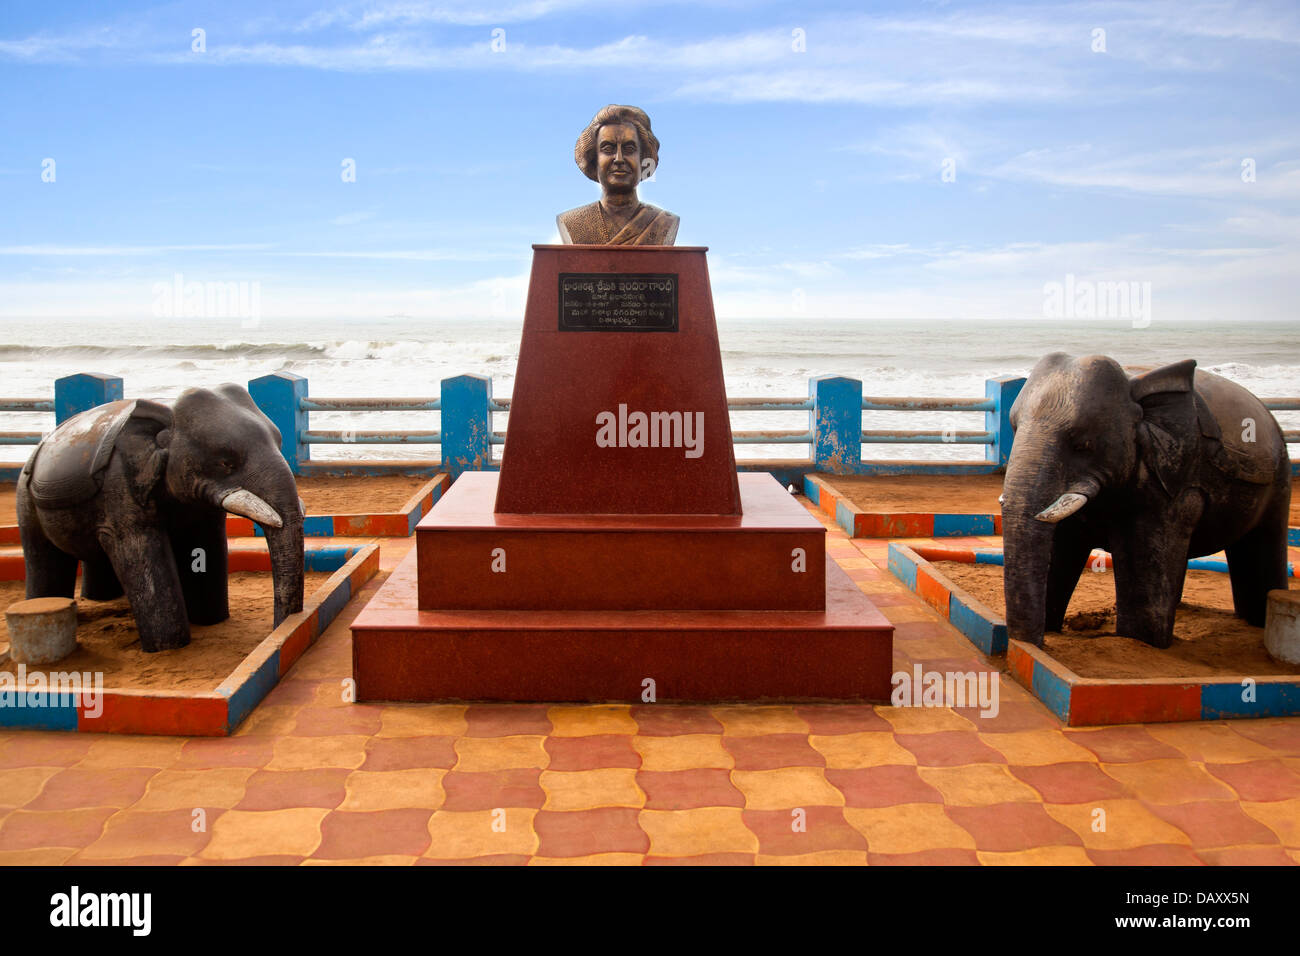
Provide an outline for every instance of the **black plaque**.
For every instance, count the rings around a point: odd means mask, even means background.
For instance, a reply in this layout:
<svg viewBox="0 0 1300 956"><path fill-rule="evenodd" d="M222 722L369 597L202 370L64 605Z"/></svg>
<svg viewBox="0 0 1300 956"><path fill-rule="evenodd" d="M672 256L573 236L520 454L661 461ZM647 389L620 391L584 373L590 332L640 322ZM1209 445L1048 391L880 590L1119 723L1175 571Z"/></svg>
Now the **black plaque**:
<svg viewBox="0 0 1300 956"><path fill-rule="evenodd" d="M585 274L561 273L559 277L559 331L678 332L678 274L636 274L614 273Z"/></svg>

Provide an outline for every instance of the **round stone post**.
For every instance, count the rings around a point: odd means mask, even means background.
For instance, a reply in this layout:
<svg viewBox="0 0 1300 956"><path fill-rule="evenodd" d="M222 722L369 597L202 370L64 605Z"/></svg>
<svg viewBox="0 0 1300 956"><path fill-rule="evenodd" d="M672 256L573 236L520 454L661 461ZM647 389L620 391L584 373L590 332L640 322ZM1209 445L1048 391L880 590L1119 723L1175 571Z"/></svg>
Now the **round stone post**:
<svg viewBox="0 0 1300 956"><path fill-rule="evenodd" d="M1266 651L1276 660L1291 664L1300 664L1300 591L1279 590L1268 592L1264 640Z"/></svg>
<svg viewBox="0 0 1300 956"><path fill-rule="evenodd" d="M72 598L46 597L23 600L10 605L5 614L10 640L10 656L17 663L40 664L53 663L71 654L77 648L76 625L76 603Z"/></svg>

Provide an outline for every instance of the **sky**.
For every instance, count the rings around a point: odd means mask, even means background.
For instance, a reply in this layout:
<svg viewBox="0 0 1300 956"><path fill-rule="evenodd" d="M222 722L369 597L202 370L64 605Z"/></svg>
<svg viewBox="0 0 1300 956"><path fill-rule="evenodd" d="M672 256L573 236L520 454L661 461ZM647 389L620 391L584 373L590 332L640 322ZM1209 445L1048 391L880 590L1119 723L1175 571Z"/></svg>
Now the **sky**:
<svg viewBox="0 0 1300 956"><path fill-rule="evenodd" d="M645 108L661 143L659 168L640 196L681 216L678 245L705 245L720 317L952 320L1053 318L1065 288L1079 310L1135 310L1143 320L1293 321L1300 301L1300 3L978 3L598 2L559 0L122 3L0 1L0 318L140 318L182 308L165 290L247 282L265 318L465 318L522 314L532 243L558 242L554 215L599 196L572 161L576 135L607 102ZM1118 282L1133 300L1101 293Z"/></svg>

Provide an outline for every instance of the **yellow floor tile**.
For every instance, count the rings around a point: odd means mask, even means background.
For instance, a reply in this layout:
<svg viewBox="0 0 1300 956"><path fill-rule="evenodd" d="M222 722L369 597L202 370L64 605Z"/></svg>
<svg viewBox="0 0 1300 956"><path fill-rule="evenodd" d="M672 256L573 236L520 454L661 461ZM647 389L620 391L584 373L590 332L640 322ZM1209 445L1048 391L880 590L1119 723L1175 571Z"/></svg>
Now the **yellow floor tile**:
<svg viewBox="0 0 1300 956"><path fill-rule="evenodd" d="M463 737L456 740L455 744L458 760L454 769L459 772L480 772L523 768L540 769L548 766L550 758L543 745L546 737L539 735L517 735L504 737Z"/></svg>
<svg viewBox="0 0 1300 956"><path fill-rule="evenodd" d="M645 795L636 783L636 770L627 768L606 768L584 771L542 771L538 782L547 796L543 809L559 811L593 809L609 806L641 808L645 803Z"/></svg>
<svg viewBox="0 0 1300 956"><path fill-rule="evenodd" d="M553 727L551 736L564 737L619 734L630 735L637 733L638 727L630 712L630 705L594 705L590 706L557 706L549 708L548 715Z"/></svg>
<svg viewBox="0 0 1300 956"><path fill-rule="evenodd" d="M864 866L868 864L867 852L850 850L826 850L812 853L786 856L782 855L761 854L756 857L755 864L762 866Z"/></svg>
<svg viewBox="0 0 1300 956"><path fill-rule="evenodd" d="M103 735L94 740L84 757L75 765L81 769L99 768L112 769L126 767L167 768L179 759L181 750L188 738L178 737L158 737L115 735Z"/></svg>
<svg viewBox="0 0 1300 956"><path fill-rule="evenodd" d="M810 745L825 757L828 769L856 769L888 765L916 765L916 755L897 744L892 733L882 731L837 735L809 735Z"/></svg>
<svg viewBox="0 0 1300 956"><path fill-rule="evenodd" d="M209 822L212 832L211 839L198 856L204 859L238 859L269 855L309 855L319 846L321 838L320 824L329 811L318 808L295 808L275 811L225 811Z"/></svg>
<svg viewBox="0 0 1300 956"><path fill-rule="evenodd" d="M267 763L265 770L298 770L328 768L357 769L364 761L367 736L354 734L331 737L286 737L275 741L272 759Z"/></svg>
<svg viewBox="0 0 1300 956"><path fill-rule="evenodd" d="M520 808L505 808L501 810L463 811L439 810L431 816L428 827L432 842L424 856L435 859L463 859L496 854L514 854L531 855L537 850L538 838L532 825L537 810Z"/></svg>
<svg viewBox="0 0 1300 956"><path fill-rule="evenodd" d="M558 858L538 857L534 856L529 861L528 865L533 866L640 866L644 859L643 854L633 853L621 853L613 852L580 857Z"/></svg>
<svg viewBox="0 0 1300 956"><path fill-rule="evenodd" d="M9 808L17 808L23 806L39 795L46 781L56 774L62 772L63 768L57 767L26 767L0 770L0 807Z"/></svg>
<svg viewBox="0 0 1300 956"><path fill-rule="evenodd" d="M1199 764L1179 759L1160 759L1127 763L1108 763L1103 765L1104 772L1122 783L1148 803L1171 804L1208 800L1231 800L1236 798L1236 793L1227 784L1211 775Z"/></svg>
<svg viewBox="0 0 1300 956"><path fill-rule="evenodd" d="M907 734L929 733L943 731L968 731L979 728L969 720L945 707L892 707L878 706L875 711L892 726L895 732Z"/></svg>
<svg viewBox="0 0 1300 956"><path fill-rule="evenodd" d="M1241 801L1240 806L1243 811L1275 832L1284 846L1290 848L1300 848L1300 798L1279 801L1265 802L1251 802Z"/></svg>
<svg viewBox="0 0 1300 956"><path fill-rule="evenodd" d="M1044 804L1045 810L1055 819L1076 833L1088 849L1129 849L1151 845L1190 845L1190 838L1181 830L1155 816L1137 800L1105 800L1071 805ZM1105 811L1104 819L1095 814L1098 809ZM1103 830L1093 828L1103 825Z"/></svg>
<svg viewBox="0 0 1300 956"><path fill-rule="evenodd" d="M345 798L339 809L362 811L415 808L426 809L437 809L442 806L445 796L442 780L446 770L434 768L419 768L403 770L378 772L354 771L345 780Z"/></svg>
<svg viewBox="0 0 1300 956"><path fill-rule="evenodd" d="M465 716L467 705L403 704L385 704L381 711L381 726L375 737L460 736L466 732L468 725Z"/></svg>
<svg viewBox="0 0 1300 956"><path fill-rule="evenodd" d="M79 852L77 848L55 847L44 847L21 850L12 850L0 851L0 866L59 866L65 863L75 854Z"/></svg>
<svg viewBox="0 0 1300 956"><path fill-rule="evenodd" d="M232 808L243 799L247 779L254 773L253 768L216 768L203 770L161 770L149 780L145 793L131 809L157 811L200 808Z"/></svg>
<svg viewBox="0 0 1300 956"><path fill-rule="evenodd" d="M731 769L734 765L734 757L723 748L720 735L689 734L671 737L636 736L632 738L632 745L642 758L642 771L670 771L712 768Z"/></svg>
<svg viewBox="0 0 1300 956"><path fill-rule="evenodd" d="M981 740L1005 756L1009 764L1015 766L1041 766L1055 763L1076 762L1098 763L1097 757L1093 752L1073 743L1058 729L1047 729L1009 733L991 733L981 735Z"/></svg>
<svg viewBox="0 0 1300 956"><path fill-rule="evenodd" d="M934 804L907 804L892 807L873 809L845 808L843 812L847 821L867 838L869 852L899 854L946 848L975 849L975 842L972 836L949 818L941 806Z"/></svg>
<svg viewBox="0 0 1300 956"><path fill-rule="evenodd" d="M943 795L945 804L951 806L984 806L1012 802L1039 802L1042 798L1033 788L1012 776L1006 766L998 764L972 764L954 767L919 767L918 774Z"/></svg>
<svg viewBox="0 0 1300 956"><path fill-rule="evenodd" d="M727 852L756 853L758 849L758 837L744 825L741 808L709 807L675 811L641 811L637 822L650 838L650 855L659 856L684 857Z"/></svg>
<svg viewBox="0 0 1300 956"><path fill-rule="evenodd" d="M982 865L1045 866L1073 866L1077 865L1090 866L1094 865L1083 847L1065 846L1034 847L1025 851L1005 852L977 851L977 856Z"/></svg>
<svg viewBox="0 0 1300 956"><path fill-rule="evenodd" d="M412 866L420 858L406 855L380 855L375 856L343 860L334 860L310 858L303 861L303 866Z"/></svg>
<svg viewBox="0 0 1300 956"><path fill-rule="evenodd" d="M844 795L828 781L822 769L814 767L792 767L763 771L731 771L731 782L745 797L745 808L751 810L787 810L797 807L820 806L844 806Z"/></svg>
<svg viewBox="0 0 1300 956"><path fill-rule="evenodd" d="M1272 758L1276 755L1266 747L1245 737L1223 723L1190 722L1143 725L1151 736L1164 743L1192 756L1195 760L1214 763L1233 763Z"/></svg>
<svg viewBox="0 0 1300 956"><path fill-rule="evenodd" d="M797 715L793 707L785 706L736 706L732 707L716 706L711 708L711 713L722 723L724 736L749 736L771 734L807 734L810 728L807 722Z"/></svg>

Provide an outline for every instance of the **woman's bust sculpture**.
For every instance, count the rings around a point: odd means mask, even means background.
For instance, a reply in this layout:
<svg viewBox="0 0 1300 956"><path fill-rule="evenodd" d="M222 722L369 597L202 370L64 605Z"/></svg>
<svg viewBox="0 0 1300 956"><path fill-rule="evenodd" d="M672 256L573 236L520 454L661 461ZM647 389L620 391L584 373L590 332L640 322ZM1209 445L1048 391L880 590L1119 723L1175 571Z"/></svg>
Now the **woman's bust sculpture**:
<svg viewBox="0 0 1300 956"><path fill-rule="evenodd" d="M602 186L601 200L558 214L557 221L562 243L569 244L673 245L678 228L679 217L638 199L637 188L640 181L653 175L658 162L659 142L652 132L649 117L637 107L610 105L599 111L578 139L575 148L575 161L584 174Z"/></svg>

